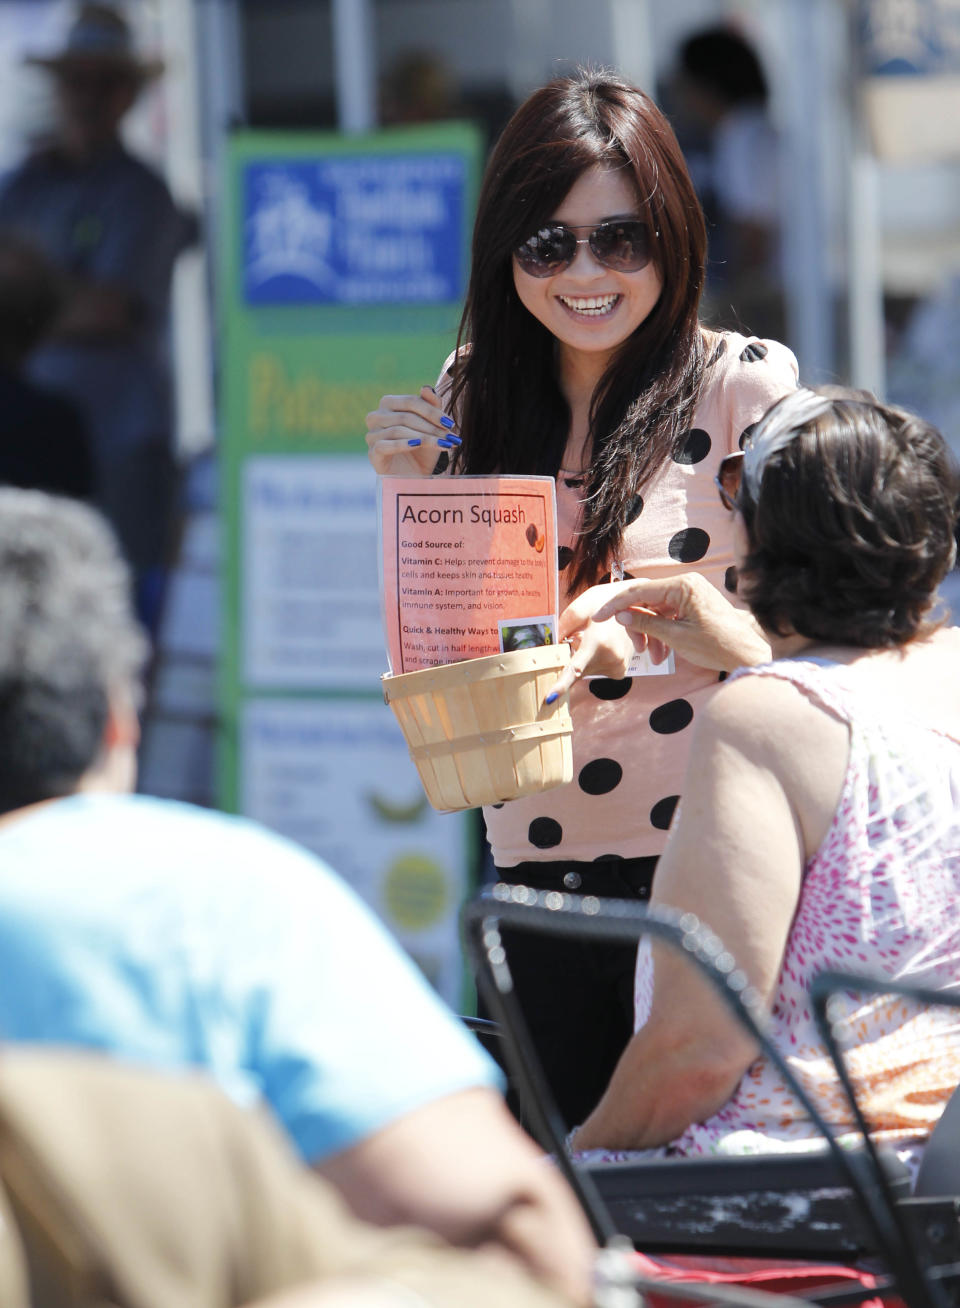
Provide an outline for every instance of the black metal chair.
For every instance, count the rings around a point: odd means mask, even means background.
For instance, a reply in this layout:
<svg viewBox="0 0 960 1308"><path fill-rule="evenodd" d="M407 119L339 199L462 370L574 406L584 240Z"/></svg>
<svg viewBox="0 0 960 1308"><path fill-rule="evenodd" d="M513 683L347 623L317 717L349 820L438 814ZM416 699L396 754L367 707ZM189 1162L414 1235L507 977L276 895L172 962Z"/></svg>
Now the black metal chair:
<svg viewBox="0 0 960 1308"><path fill-rule="evenodd" d="M909 1172L895 1154L875 1149L855 1100L829 1016L831 999L837 992L872 989L876 993L902 993L926 1002L960 1007L960 998L837 973L821 976L810 999L864 1138L860 1149L840 1149L795 1076L767 1037L761 1004L717 937L693 915L650 909L631 901L605 900L500 884L465 907L463 917L468 954L489 1007L502 1028L506 1056L533 1134L555 1157L578 1195L600 1243L625 1236L644 1252L674 1252L821 1261L888 1269L879 1292L902 1296L912 1308L942 1308L955 1300L960 1278L960 1100L955 1096L928 1144L918 1187L911 1192ZM684 952L711 982L773 1063L824 1136L824 1153L582 1165L571 1162L563 1147L563 1124L530 1046L499 931L501 926L636 942L644 932ZM832 1290L809 1296L823 1302L854 1302L863 1292Z"/></svg>

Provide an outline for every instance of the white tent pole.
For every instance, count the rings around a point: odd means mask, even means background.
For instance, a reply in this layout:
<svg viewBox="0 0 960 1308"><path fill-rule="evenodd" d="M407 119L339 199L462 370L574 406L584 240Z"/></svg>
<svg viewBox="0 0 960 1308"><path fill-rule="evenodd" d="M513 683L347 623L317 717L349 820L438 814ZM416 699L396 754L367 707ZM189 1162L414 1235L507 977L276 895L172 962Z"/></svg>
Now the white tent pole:
<svg viewBox="0 0 960 1308"><path fill-rule="evenodd" d="M848 272L848 317L850 341L850 380L852 385L871 391L883 399L886 385L885 334L881 243L879 217L879 193L876 160L861 146L855 146L848 173L849 185L847 200L848 230L847 254Z"/></svg>
<svg viewBox="0 0 960 1308"><path fill-rule="evenodd" d="M649 0L610 0L611 43L614 63L627 77L651 95L655 93L655 69Z"/></svg>
<svg viewBox="0 0 960 1308"><path fill-rule="evenodd" d="M882 399L885 393L886 373L882 251L878 165L869 145L861 105L862 60L856 45L856 5L850 0L846 0L847 66L853 71L848 98L848 162L845 200L846 210L847 315L850 349L849 373L852 385L871 391Z"/></svg>
<svg viewBox="0 0 960 1308"><path fill-rule="evenodd" d="M338 125L343 132L354 134L371 130L377 124L377 105L371 0L333 0L332 15Z"/></svg>
<svg viewBox="0 0 960 1308"><path fill-rule="evenodd" d="M784 0L782 14L786 29L786 48L791 51L785 94L784 148L789 163L784 172L784 204L782 217L789 342L799 358L803 379L814 382L832 379L835 375L834 321L829 263L830 237L826 208L823 170L824 118L827 107L828 85L824 76L826 0Z"/></svg>

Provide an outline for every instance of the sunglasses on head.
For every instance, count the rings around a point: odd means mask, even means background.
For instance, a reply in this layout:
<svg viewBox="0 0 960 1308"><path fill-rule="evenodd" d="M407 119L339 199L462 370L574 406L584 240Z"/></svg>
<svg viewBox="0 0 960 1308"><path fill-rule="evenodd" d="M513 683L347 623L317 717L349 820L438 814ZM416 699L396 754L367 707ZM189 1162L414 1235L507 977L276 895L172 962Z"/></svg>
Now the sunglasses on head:
<svg viewBox="0 0 960 1308"><path fill-rule="evenodd" d="M535 277L551 276L567 268L574 262L579 244L588 244L595 259L603 266L618 272L636 272L647 266L652 256L652 237L647 225L638 218L604 222L592 228L588 225L568 225L557 222L544 224L515 250L514 255L523 271ZM579 230L589 231L589 236L578 238L574 233Z"/></svg>
<svg viewBox="0 0 960 1308"><path fill-rule="evenodd" d="M742 451L738 451L727 456L721 461L718 473L714 479L721 501L726 509L732 512L739 510L738 498L742 477L744 456Z"/></svg>

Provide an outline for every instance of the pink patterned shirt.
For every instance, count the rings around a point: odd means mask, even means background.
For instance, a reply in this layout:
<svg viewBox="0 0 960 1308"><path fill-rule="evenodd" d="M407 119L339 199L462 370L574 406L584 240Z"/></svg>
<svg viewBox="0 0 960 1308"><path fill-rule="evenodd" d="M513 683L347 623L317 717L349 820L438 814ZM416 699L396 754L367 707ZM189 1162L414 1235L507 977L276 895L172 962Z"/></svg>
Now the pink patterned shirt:
<svg viewBox="0 0 960 1308"><path fill-rule="evenodd" d="M770 1029L774 1042L837 1134L853 1129L850 1113L811 1014L807 996L813 977L828 968L884 976L939 990L955 990L960 980L960 741L932 725L900 716L891 702L879 703L863 691L854 667L813 659L779 661L733 674L784 678L850 726L850 753L844 783L833 821L820 848L808 862L775 993ZM960 1077L960 1011L921 1008L902 999L851 995L846 998L847 1060L860 1104L876 1138L894 1145L927 1137ZM764 1152L809 1147L818 1134L767 1058L754 1062L725 1106L705 1122L691 1125L667 1150L686 1155ZM642 1027L649 1014L654 986L650 948L640 945L636 981L636 1028Z"/></svg>

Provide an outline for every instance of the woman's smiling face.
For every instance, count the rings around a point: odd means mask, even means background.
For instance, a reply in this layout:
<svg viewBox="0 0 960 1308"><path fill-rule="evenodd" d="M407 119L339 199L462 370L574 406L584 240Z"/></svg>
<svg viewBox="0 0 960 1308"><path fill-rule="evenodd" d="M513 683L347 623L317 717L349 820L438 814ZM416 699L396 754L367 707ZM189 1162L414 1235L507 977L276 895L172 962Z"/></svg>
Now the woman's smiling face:
<svg viewBox="0 0 960 1308"><path fill-rule="evenodd" d="M535 277L525 272L514 257L513 270L515 288L523 305L559 342L564 352L609 356L646 320L658 301L663 284L654 260L636 272L615 271L598 262L587 242L578 244L573 264L548 277ZM550 220L580 229L579 236L603 222L643 216L628 172L596 165L580 175Z"/></svg>

